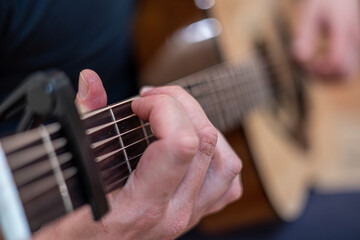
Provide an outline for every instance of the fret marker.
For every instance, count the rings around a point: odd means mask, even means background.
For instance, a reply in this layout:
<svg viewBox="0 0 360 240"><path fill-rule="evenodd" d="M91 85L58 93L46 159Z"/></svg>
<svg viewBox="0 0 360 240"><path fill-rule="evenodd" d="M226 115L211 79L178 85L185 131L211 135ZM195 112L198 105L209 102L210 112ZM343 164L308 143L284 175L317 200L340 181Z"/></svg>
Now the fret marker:
<svg viewBox="0 0 360 240"><path fill-rule="evenodd" d="M129 161L127 153L125 149L125 148L121 135L120 131L117 124L114 125L114 126L117 133L119 137L119 139L120 145L123 150L123 151L127 165L129 172L130 175L132 173L132 171ZM111 108L109 109L113 122L116 122L116 119L112 109Z"/></svg>
<svg viewBox="0 0 360 240"><path fill-rule="evenodd" d="M48 154L51 166L52 166L56 181L57 181L64 205L66 212L71 212L74 210L67 186L65 180L65 179L60 166L59 161L56 155L55 150L53 145L49 134L47 130L44 126L40 126L40 131L42 138L43 142Z"/></svg>

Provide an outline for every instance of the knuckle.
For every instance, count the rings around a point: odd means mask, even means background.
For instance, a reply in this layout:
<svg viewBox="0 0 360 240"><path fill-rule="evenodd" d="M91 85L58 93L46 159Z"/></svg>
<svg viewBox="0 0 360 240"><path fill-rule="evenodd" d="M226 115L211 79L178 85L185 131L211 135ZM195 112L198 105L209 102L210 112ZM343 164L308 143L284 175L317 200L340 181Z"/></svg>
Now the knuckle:
<svg viewBox="0 0 360 240"><path fill-rule="evenodd" d="M243 193L241 185L239 181L235 182L237 183L232 183L236 185L234 186L233 186L228 194L227 202L226 204L233 202L241 198L241 197Z"/></svg>
<svg viewBox="0 0 360 240"><path fill-rule="evenodd" d="M216 129L210 124L209 125L204 127L200 132L199 136L200 140L199 151L209 156L212 156L214 153L218 138L218 133Z"/></svg>
<svg viewBox="0 0 360 240"><path fill-rule="evenodd" d="M243 164L242 166L242 162L236 155L233 159L232 157L232 165L230 169L231 170L231 174L234 176L235 176L239 175L242 170Z"/></svg>
<svg viewBox="0 0 360 240"><path fill-rule="evenodd" d="M219 172L222 176L223 179L233 180L235 177L239 175L242 170L242 162L240 158L234 153L230 153L221 157L221 161L219 162L219 166L218 168L220 172Z"/></svg>
<svg viewBox="0 0 360 240"><path fill-rule="evenodd" d="M175 143L174 144L180 157L192 159L195 155L197 152L199 148L199 139L195 133L189 133L187 134L183 134L175 139Z"/></svg>

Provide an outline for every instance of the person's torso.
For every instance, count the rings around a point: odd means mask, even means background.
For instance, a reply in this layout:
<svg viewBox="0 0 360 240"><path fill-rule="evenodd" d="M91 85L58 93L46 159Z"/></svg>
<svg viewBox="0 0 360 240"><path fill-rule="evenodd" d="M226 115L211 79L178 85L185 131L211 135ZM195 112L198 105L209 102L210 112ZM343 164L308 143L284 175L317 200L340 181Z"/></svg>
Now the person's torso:
<svg viewBox="0 0 360 240"><path fill-rule="evenodd" d="M133 94L136 88L132 67L130 43L131 21L135 5L133 0L79 0L75 1L63 0L0 0L0 95L1 99L13 89L27 76L33 72L53 68L61 69L66 72L75 85L76 84L79 72L83 69L88 68L95 70L102 78L109 95L109 102L120 100Z"/></svg>

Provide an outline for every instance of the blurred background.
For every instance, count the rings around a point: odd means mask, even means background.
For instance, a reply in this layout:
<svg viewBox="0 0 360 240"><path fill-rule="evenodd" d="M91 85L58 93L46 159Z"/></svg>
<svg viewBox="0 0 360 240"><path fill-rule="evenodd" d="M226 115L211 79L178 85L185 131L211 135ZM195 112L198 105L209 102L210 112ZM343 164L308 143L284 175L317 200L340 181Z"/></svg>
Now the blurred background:
<svg viewBox="0 0 360 240"><path fill-rule="evenodd" d="M243 161L242 179L245 193L242 198L217 214L205 218L200 225L180 239L186 240L203 239L358 239L360 232L358 225L360 221L360 149L358 145L360 138L360 88L358 68L358 9L353 7L354 1L348 1L341 6L334 1L248 0L204 0L158 1L142 0L139 5L136 17L133 38L138 73L141 84L162 85L184 77L189 83L209 78L226 84L227 78L238 79L233 88L247 89L254 71L269 82L265 89L253 88L248 96L243 92L217 106L220 110L212 120L216 126L225 131L226 136ZM240 108L257 95L259 90L272 94L270 104L250 104L248 109L238 118L226 111L226 106L233 103ZM222 93L235 94L229 88ZM340 41L342 34L347 36L346 41ZM200 101L203 106L208 104L208 100ZM347 29L350 24L349 33L338 29ZM248 83L242 79L250 78ZM216 88L216 84L209 87Z"/></svg>

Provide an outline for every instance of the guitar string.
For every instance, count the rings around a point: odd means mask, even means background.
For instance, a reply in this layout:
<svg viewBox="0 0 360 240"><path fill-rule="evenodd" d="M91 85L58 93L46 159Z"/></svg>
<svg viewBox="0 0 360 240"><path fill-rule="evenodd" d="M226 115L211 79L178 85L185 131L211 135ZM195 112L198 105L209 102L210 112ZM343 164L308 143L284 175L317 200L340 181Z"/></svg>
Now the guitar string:
<svg viewBox="0 0 360 240"><path fill-rule="evenodd" d="M199 99L207 97L207 95L211 95L216 94L214 95L224 92L229 92L227 91L232 90L236 87L239 87L243 85L247 85L254 81L251 80L253 79L249 79L249 76L247 76L247 81L243 81L243 84L239 85L240 86L235 86L231 83L226 83L226 85L222 84L221 83L222 87L217 87L214 91L214 87L211 86L207 88L211 89L210 90L206 92L201 92L201 94L192 94L193 97L199 100ZM251 96L255 94L251 93L249 93L245 91L241 94L242 96L246 94L247 95ZM239 79L235 79L234 76L228 76L226 77L231 78L231 80L237 80ZM232 98L239 98L239 95L236 95L236 96ZM219 78L220 81L224 79ZM269 76L269 74L266 74L266 76ZM228 94L224 94L222 95L226 95ZM262 84L265 85L267 84Z"/></svg>
<svg viewBox="0 0 360 240"><path fill-rule="evenodd" d="M126 161L122 161L118 163L117 164L112 166L105 169L101 169L100 172L100 174L105 174L105 172L108 172L113 170L126 163ZM130 161L142 156L144 152L142 152L137 155L130 158L129 157L129 161Z"/></svg>
<svg viewBox="0 0 360 240"><path fill-rule="evenodd" d="M263 98L260 100L271 100L271 97L269 93L258 91L258 86L252 86L250 89L248 85L249 81L253 81L251 78L247 83L243 84L248 88L238 94L217 94L223 97L218 98L210 103L207 101L202 101L200 98L199 101L201 103L205 102L207 104L201 104L205 112L207 113L208 117L212 116L220 112L215 109L211 107L216 104L223 106L221 108L223 112L229 110L238 109L240 103L242 109L251 107L259 103L255 98L250 99L249 97L247 102L241 102L244 95L254 95L253 91L257 90L258 96ZM231 86L231 88L229 87L221 89L220 88L218 92L214 91L209 94L215 95L221 91L225 92L233 92L238 90ZM266 77L271 77L268 73L264 73ZM245 113L240 111L238 115L244 114ZM259 82L255 83L255 84L259 85ZM238 101L234 101L235 98ZM252 76L255 77L257 76Z"/></svg>
<svg viewBox="0 0 360 240"><path fill-rule="evenodd" d="M109 137L99 141L95 142L91 144L91 148L95 149L96 148L105 144L115 139L123 136L133 132L141 128L143 129L148 126L150 126L150 124L149 122L145 122L145 123L139 126L133 128L125 132ZM112 126L115 124L112 124L108 126Z"/></svg>
<svg viewBox="0 0 360 240"><path fill-rule="evenodd" d="M58 185L55 180L53 181L46 185L48 186L43 191L39 192L35 195L31 196L31 198L27 199L22 203L25 205L35 199L45 194L54 188L58 187ZM73 168L69 168L64 170L64 180L67 181L73 177L77 174L77 171ZM22 193L26 192L30 193L34 191L31 190L38 188L35 186L29 185L31 186L24 187L20 190L18 191L24 192ZM48 181L47 177L46 179L42 179L36 182L34 185L39 185L39 182L48 182ZM107 187L119 181L119 179L115 179L114 181L109 183L104 187ZM138 157L134 157L128 161L132 161L137 160ZM124 176L126 177L121 177L121 179L130 177L130 173ZM142 154L137 155L141 157ZM100 171L100 175L102 171Z"/></svg>
<svg viewBox="0 0 360 240"><path fill-rule="evenodd" d="M153 135L149 135L132 143L127 145L127 146L119 148L113 151L102 155L95 158L95 162L100 162L112 156L117 153L127 149L130 147L139 143L147 140L153 137L156 137Z"/></svg>
<svg viewBox="0 0 360 240"><path fill-rule="evenodd" d="M104 169L99 171L99 173L100 175L112 170L115 168L117 168L125 163L126 162L119 162L119 163L109 168ZM36 198L44 194L58 185L54 184L47 188L37 196L32 197L31 200ZM26 184L24 184L25 186L19 191L24 192L31 192L31 189L34 187L31 185L27 187ZM131 162L142 156L143 152L139 154L130 158L129 161L130 162ZM119 180L115 175L115 179L107 184L106 186L110 185ZM36 181L38 183L43 181L47 181L46 179L49 177L45 177L42 179L40 179ZM68 168L63 170L63 171L67 171L67 169L71 169L74 167L70 167ZM69 179L75 175L74 173L71 177L65 179L65 181ZM125 176L126 178L131 175L129 174ZM23 202L26 204L28 201ZM33 181L29 181L30 184ZM51 168L50 171L47 173L51 172ZM127 165L125 168L127 169Z"/></svg>
<svg viewBox="0 0 360 240"><path fill-rule="evenodd" d="M22 195L23 200L23 204L25 205L35 199L45 194L54 188L58 188L59 186L56 180L52 176L48 176L46 177L20 189L19 188L20 195ZM73 168L68 168L64 170L63 169L64 180L65 182L77 175L78 172L76 168L72 167ZM45 187L41 189L41 191L37 190L39 185L44 185Z"/></svg>
<svg viewBox="0 0 360 240"><path fill-rule="evenodd" d="M140 143L144 141L146 141L146 139L149 139L155 136L153 135L149 135L148 137L144 138L141 139L128 145L123 148L116 150L119 151L120 151L128 149L128 148ZM28 162L28 166L29 165L38 160L40 158L35 158L37 159L32 159L32 160ZM109 155L107 156L106 157L106 158L99 160L101 161L97 161L95 162L100 162L105 159L112 156L113 155ZM23 183L23 185L26 185L32 182L33 181L30 181ZM14 171L14 173L20 171L24 170L24 168L23 168L20 170ZM49 171L42 175L45 175L51 172L52 171ZM116 154L112 152L110 152L113 154ZM46 156L46 155L47 154L43 155ZM70 152L65 152L68 153ZM25 168L27 168L26 166Z"/></svg>
<svg viewBox="0 0 360 240"><path fill-rule="evenodd" d="M121 122L136 116L135 114L130 114L130 115L114 121L112 121L109 123L108 123L101 125L93 127L90 128L86 130L86 134L89 135L90 135L105 128Z"/></svg>

